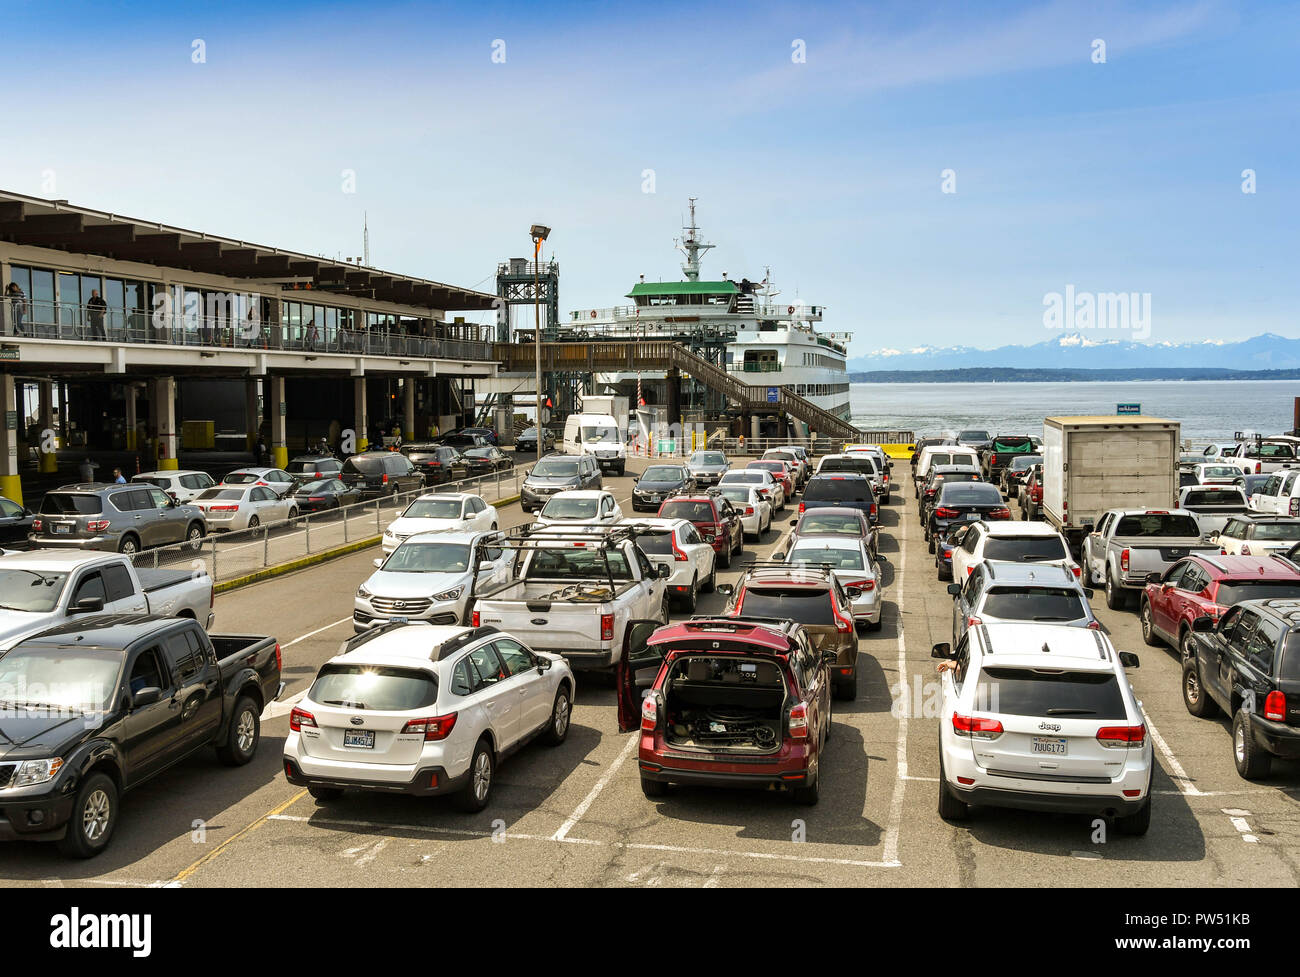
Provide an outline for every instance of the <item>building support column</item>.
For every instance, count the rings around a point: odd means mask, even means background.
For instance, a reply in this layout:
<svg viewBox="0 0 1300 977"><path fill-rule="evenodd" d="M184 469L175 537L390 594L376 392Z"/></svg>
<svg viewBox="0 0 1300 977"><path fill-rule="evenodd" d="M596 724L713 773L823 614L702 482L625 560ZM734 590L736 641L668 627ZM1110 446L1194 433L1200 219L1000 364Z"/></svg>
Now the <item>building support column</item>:
<svg viewBox="0 0 1300 977"><path fill-rule="evenodd" d="M138 387L133 383L127 383L124 390L126 447L128 451L138 451L138 418L137 401Z"/></svg>
<svg viewBox="0 0 1300 977"><path fill-rule="evenodd" d="M151 400L156 419L157 438L156 443L156 470L178 470L178 460L179 438L177 432L176 409L176 383L174 377L167 376L153 379Z"/></svg>
<svg viewBox="0 0 1300 977"><path fill-rule="evenodd" d="M358 376L354 378L354 422L355 438L358 452L367 451L369 446L368 437L367 400L366 377Z"/></svg>
<svg viewBox="0 0 1300 977"><path fill-rule="evenodd" d="M287 436L287 404L285 398L285 376L269 376L264 382L269 383L269 393L266 398L269 405L270 414L272 453L271 462L276 468L285 469L288 463Z"/></svg>
<svg viewBox="0 0 1300 977"><path fill-rule="evenodd" d="M245 403L246 447L249 452L255 452L261 421L261 417L258 412L258 379L247 379L245 383Z"/></svg>
<svg viewBox="0 0 1300 977"><path fill-rule="evenodd" d="M416 437L415 399L416 381L413 377L407 377L402 380L403 390L403 414L402 435L404 442L413 442Z"/></svg>
<svg viewBox="0 0 1300 977"><path fill-rule="evenodd" d="M0 374L0 389L5 412L4 423L5 442L3 451L0 455L0 494L18 504L23 505L21 482L19 474L19 433L18 426L23 415L16 402L17 396L17 386L12 374ZM9 423L11 415L13 419L13 425Z"/></svg>
<svg viewBox="0 0 1300 977"><path fill-rule="evenodd" d="M752 414L750 418L751 432L751 442L758 442L760 435L760 416L757 414Z"/></svg>
<svg viewBox="0 0 1300 977"><path fill-rule="evenodd" d="M677 368L673 368L668 371L666 381L667 392L666 421L670 428L676 432L680 432L681 418L681 377L680 372ZM680 437L680 433L674 435Z"/></svg>
<svg viewBox="0 0 1300 977"><path fill-rule="evenodd" d="M39 471L43 474L52 474L58 472L58 461L53 426L53 403L54 385L52 380L39 381L38 429L39 428L37 451L39 462Z"/></svg>

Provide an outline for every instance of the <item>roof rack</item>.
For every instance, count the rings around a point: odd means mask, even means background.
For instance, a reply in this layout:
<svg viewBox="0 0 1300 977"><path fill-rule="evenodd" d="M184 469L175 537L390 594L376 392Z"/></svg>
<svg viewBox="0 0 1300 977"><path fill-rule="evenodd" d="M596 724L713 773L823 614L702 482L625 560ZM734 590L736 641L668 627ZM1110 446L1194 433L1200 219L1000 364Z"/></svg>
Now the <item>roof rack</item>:
<svg viewBox="0 0 1300 977"><path fill-rule="evenodd" d="M832 564L826 563L801 562L795 563L776 561L755 561L740 567L742 575L750 571L764 571L779 570L787 572L802 572L822 575L830 577L835 569Z"/></svg>
<svg viewBox="0 0 1300 977"><path fill-rule="evenodd" d="M395 617L378 626L371 628L344 641L342 654L350 653L357 650L369 642L383 635L409 625L420 625L429 626L430 622L426 620L413 620L403 617Z"/></svg>
<svg viewBox="0 0 1300 977"><path fill-rule="evenodd" d="M441 644L436 646L430 656L432 661L440 661L469 644L488 636L501 633L499 629L489 624L477 627L471 628Z"/></svg>

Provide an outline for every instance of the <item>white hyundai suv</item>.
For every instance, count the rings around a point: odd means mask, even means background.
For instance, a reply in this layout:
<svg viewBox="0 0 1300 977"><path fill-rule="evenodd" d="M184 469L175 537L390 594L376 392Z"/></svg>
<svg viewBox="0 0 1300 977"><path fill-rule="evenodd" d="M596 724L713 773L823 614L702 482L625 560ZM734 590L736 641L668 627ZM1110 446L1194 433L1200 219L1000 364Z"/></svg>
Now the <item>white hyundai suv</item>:
<svg viewBox="0 0 1300 977"><path fill-rule="evenodd" d="M568 735L575 687L573 672L561 656L533 651L513 636L491 627L471 628L392 623L352 639L320 669L310 689L290 714L290 731L283 747L283 769L288 780L321 801L335 800L347 789L425 796L452 794L461 809L480 812L488 803L498 762L537 736L547 745L560 745Z"/></svg>
<svg viewBox="0 0 1300 977"><path fill-rule="evenodd" d="M934 645L931 656L941 659L939 814L945 820L963 820L971 804L1113 817L1120 833L1142 835L1149 829L1153 752L1143 715L1123 669L1138 666L1136 654L1117 651L1105 633L1084 628L1026 623L976 625L963 635L955 649L948 643Z"/></svg>
<svg viewBox="0 0 1300 977"><path fill-rule="evenodd" d="M383 554L389 555L407 538L422 532L457 530L495 530L498 525L497 510L477 495L462 493L432 493L419 496L384 531L381 542Z"/></svg>

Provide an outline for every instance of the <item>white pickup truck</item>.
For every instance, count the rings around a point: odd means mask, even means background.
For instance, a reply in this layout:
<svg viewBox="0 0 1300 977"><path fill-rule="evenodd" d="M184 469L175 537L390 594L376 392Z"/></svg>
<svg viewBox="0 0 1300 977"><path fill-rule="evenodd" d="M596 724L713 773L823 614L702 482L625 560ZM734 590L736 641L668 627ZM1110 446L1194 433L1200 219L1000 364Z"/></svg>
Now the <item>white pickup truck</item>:
<svg viewBox="0 0 1300 977"><path fill-rule="evenodd" d="M533 530L508 538L501 546L515 553L515 568L504 584L478 578L472 587L472 626L491 626L518 636L533 649L563 655L574 668L610 668L617 663L630 622L651 619L668 623L667 566L656 567L635 542L634 529L593 527L588 531Z"/></svg>
<svg viewBox="0 0 1300 977"><path fill-rule="evenodd" d="M143 614L165 617L190 617L210 630L213 620L213 582L204 570L137 570L128 558L115 554L87 554L75 551L41 550L0 555L0 654L26 637L80 615Z"/></svg>
<svg viewBox="0 0 1300 977"><path fill-rule="evenodd" d="M1205 541L1195 515L1185 510L1112 509L1103 513L1094 530L1084 538L1081 551L1086 584L1104 583L1107 607L1121 609L1129 604L1131 596L1144 588L1148 574L1163 574L1175 563L1194 553L1218 553L1219 546Z"/></svg>
<svg viewBox="0 0 1300 977"><path fill-rule="evenodd" d="M1240 439L1233 445L1215 445L1206 449L1206 460L1232 465L1246 474L1260 474L1276 472L1300 466L1300 443L1289 437Z"/></svg>

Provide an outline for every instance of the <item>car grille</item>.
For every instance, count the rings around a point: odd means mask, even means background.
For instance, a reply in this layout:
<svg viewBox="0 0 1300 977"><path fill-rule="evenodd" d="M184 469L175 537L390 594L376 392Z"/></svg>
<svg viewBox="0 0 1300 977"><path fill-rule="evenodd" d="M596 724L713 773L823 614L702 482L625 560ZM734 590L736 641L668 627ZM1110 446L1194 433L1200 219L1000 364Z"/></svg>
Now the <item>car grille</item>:
<svg viewBox="0 0 1300 977"><path fill-rule="evenodd" d="M4 764L0 766L0 789L8 787L13 778L18 766L17 764Z"/></svg>
<svg viewBox="0 0 1300 977"><path fill-rule="evenodd" d="M422 613L428 610L432 602L430 598L406 598L402 599L375 597L371 599L371 606L380 613L395 614L415 614Z"/></svg>

